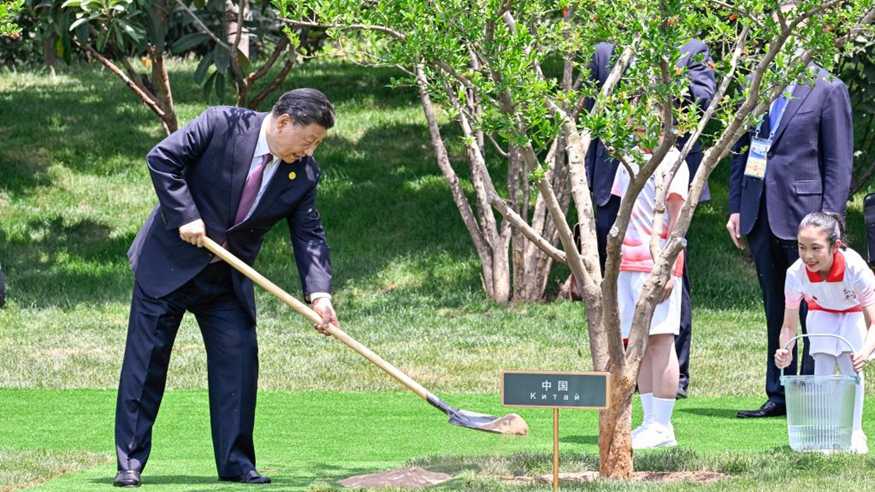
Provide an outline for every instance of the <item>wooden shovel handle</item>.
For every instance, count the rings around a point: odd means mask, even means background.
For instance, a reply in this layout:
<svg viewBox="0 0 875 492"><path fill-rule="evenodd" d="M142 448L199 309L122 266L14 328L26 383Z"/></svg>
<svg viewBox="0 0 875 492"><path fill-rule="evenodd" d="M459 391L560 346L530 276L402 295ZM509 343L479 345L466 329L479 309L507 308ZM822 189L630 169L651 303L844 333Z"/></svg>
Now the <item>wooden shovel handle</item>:
<svg viewBox="0 0 875 492"><path fill-rule="evenodd" d="M257 284L272 294L314 324L322 324L322 318L307 305L292 296L221 246L210 238L204 237L204 245L207 249ZM428 401L430 392L421 385L365 346L351 337L338 327L332 324L327 327L328 333L364 357L422 398Z"/></svg>

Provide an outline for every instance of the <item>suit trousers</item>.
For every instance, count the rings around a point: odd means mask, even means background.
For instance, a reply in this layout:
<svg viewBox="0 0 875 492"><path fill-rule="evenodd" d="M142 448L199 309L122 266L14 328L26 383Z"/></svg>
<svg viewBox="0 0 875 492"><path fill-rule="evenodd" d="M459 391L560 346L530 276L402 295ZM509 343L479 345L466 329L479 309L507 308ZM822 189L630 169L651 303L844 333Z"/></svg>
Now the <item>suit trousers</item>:
<svg viewBox="0 0 875 492"><path fill-rule="evenodd" d="M191 280L175 291L161 298L153 298L144 293L138 283L134 285L127 338L117 398L115 436L118 470L133 470L142 472L150 455L152 430L163 396L171 350L184 313L190 310L196 317L206 349L211 427L216 466L220 478L236 479L255 468L255 456L253 436L258 370L258 356L255 323L233 292L230 267L222 261L209 265Z"/></svg>
<svg viewBox="0 0 875 492"><path fill-rule="evenodd" d="M679 365L679 390L687 391L689 383L689 371L692 325L691 312L691 293L689 277L687 272L688 258L688 251L686 249L683 273L683 289L681 301L681 318L678 335L674 338ZM621 198L612 195L608 202L603 206L596 205L596 222L597 244L602 271L604 271L606 259L606 247L607 237L614 223L619 211Z"/></svg>
<svg viewBox="0 0 875 492"><path fill-rule="evenodd" d="M767 324L766 376L765 389L769 400L779 405L785 405L784 389L780 381L780 371L775 364L774 355L779 346L779 338L782 325L785 305L784 290L787 269L798 259L798 241L781 239L774 235L771 230L763 197L757 219L747 239L755 265L761 289ZM814 363L813 359L809 354L809 340L804 337L801 374L813 375ZM805 320L807 312L807 306L803 301L800 305L801 332L806 333ZM797 362L797 354L794 350L791 363L785 370L789 374L796 374Z"/></svg>

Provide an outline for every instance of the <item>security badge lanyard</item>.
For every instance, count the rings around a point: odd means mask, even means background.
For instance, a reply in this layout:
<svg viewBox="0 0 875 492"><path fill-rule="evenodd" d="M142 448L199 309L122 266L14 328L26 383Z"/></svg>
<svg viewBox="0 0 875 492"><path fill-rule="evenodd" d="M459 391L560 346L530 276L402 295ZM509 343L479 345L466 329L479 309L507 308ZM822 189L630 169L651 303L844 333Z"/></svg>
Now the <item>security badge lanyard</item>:
<svg viewBox="0 0 875 492"><path fill-rule="evenodd" d="M785 103L781 106L773 125L771 125L769 137L765 139L759 136L761 131L762 121L758 124L755 135L751 140L750 148L745 168L744 175L759 179L763 179L765 175L767 163L767 156L773 142L774 137L783 117L784 113L789 102L786 96L782 95ZM795 87L791 86L783 94L791 93Z"/></svg>

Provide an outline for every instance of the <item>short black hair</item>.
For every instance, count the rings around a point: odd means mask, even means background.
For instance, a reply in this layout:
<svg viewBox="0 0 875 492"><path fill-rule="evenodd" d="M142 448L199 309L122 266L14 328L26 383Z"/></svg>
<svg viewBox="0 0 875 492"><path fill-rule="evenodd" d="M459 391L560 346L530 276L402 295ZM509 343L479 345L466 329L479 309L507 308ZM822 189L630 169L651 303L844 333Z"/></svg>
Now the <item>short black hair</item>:
<svg viewBox="0 0 875 492"><path fill-rule="evenodd" d="M335 118L334 108L326 95L317 89L309 88L299 88L284 93L273 107L272 112L275 116L288 115L295 124L305 126L315 123L328 130L334 126Z"/></svg>

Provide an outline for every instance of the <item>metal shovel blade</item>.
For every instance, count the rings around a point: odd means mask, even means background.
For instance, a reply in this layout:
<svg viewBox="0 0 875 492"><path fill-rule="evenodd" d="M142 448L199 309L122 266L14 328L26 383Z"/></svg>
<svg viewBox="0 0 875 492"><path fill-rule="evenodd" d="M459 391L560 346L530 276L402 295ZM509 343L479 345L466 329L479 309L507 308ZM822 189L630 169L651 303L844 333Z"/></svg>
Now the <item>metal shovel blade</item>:
<svg viewBox="0 0 875 492"><path fill-rule="evenodd" d="M446 414L449 418L449 423L455 425L471 429L494 433L518 435L527 435L528 431L528 425L522 417L516 414L510 414L500 417L453 408L442 401L434 395L429 395L428 402Z"/></svg>

